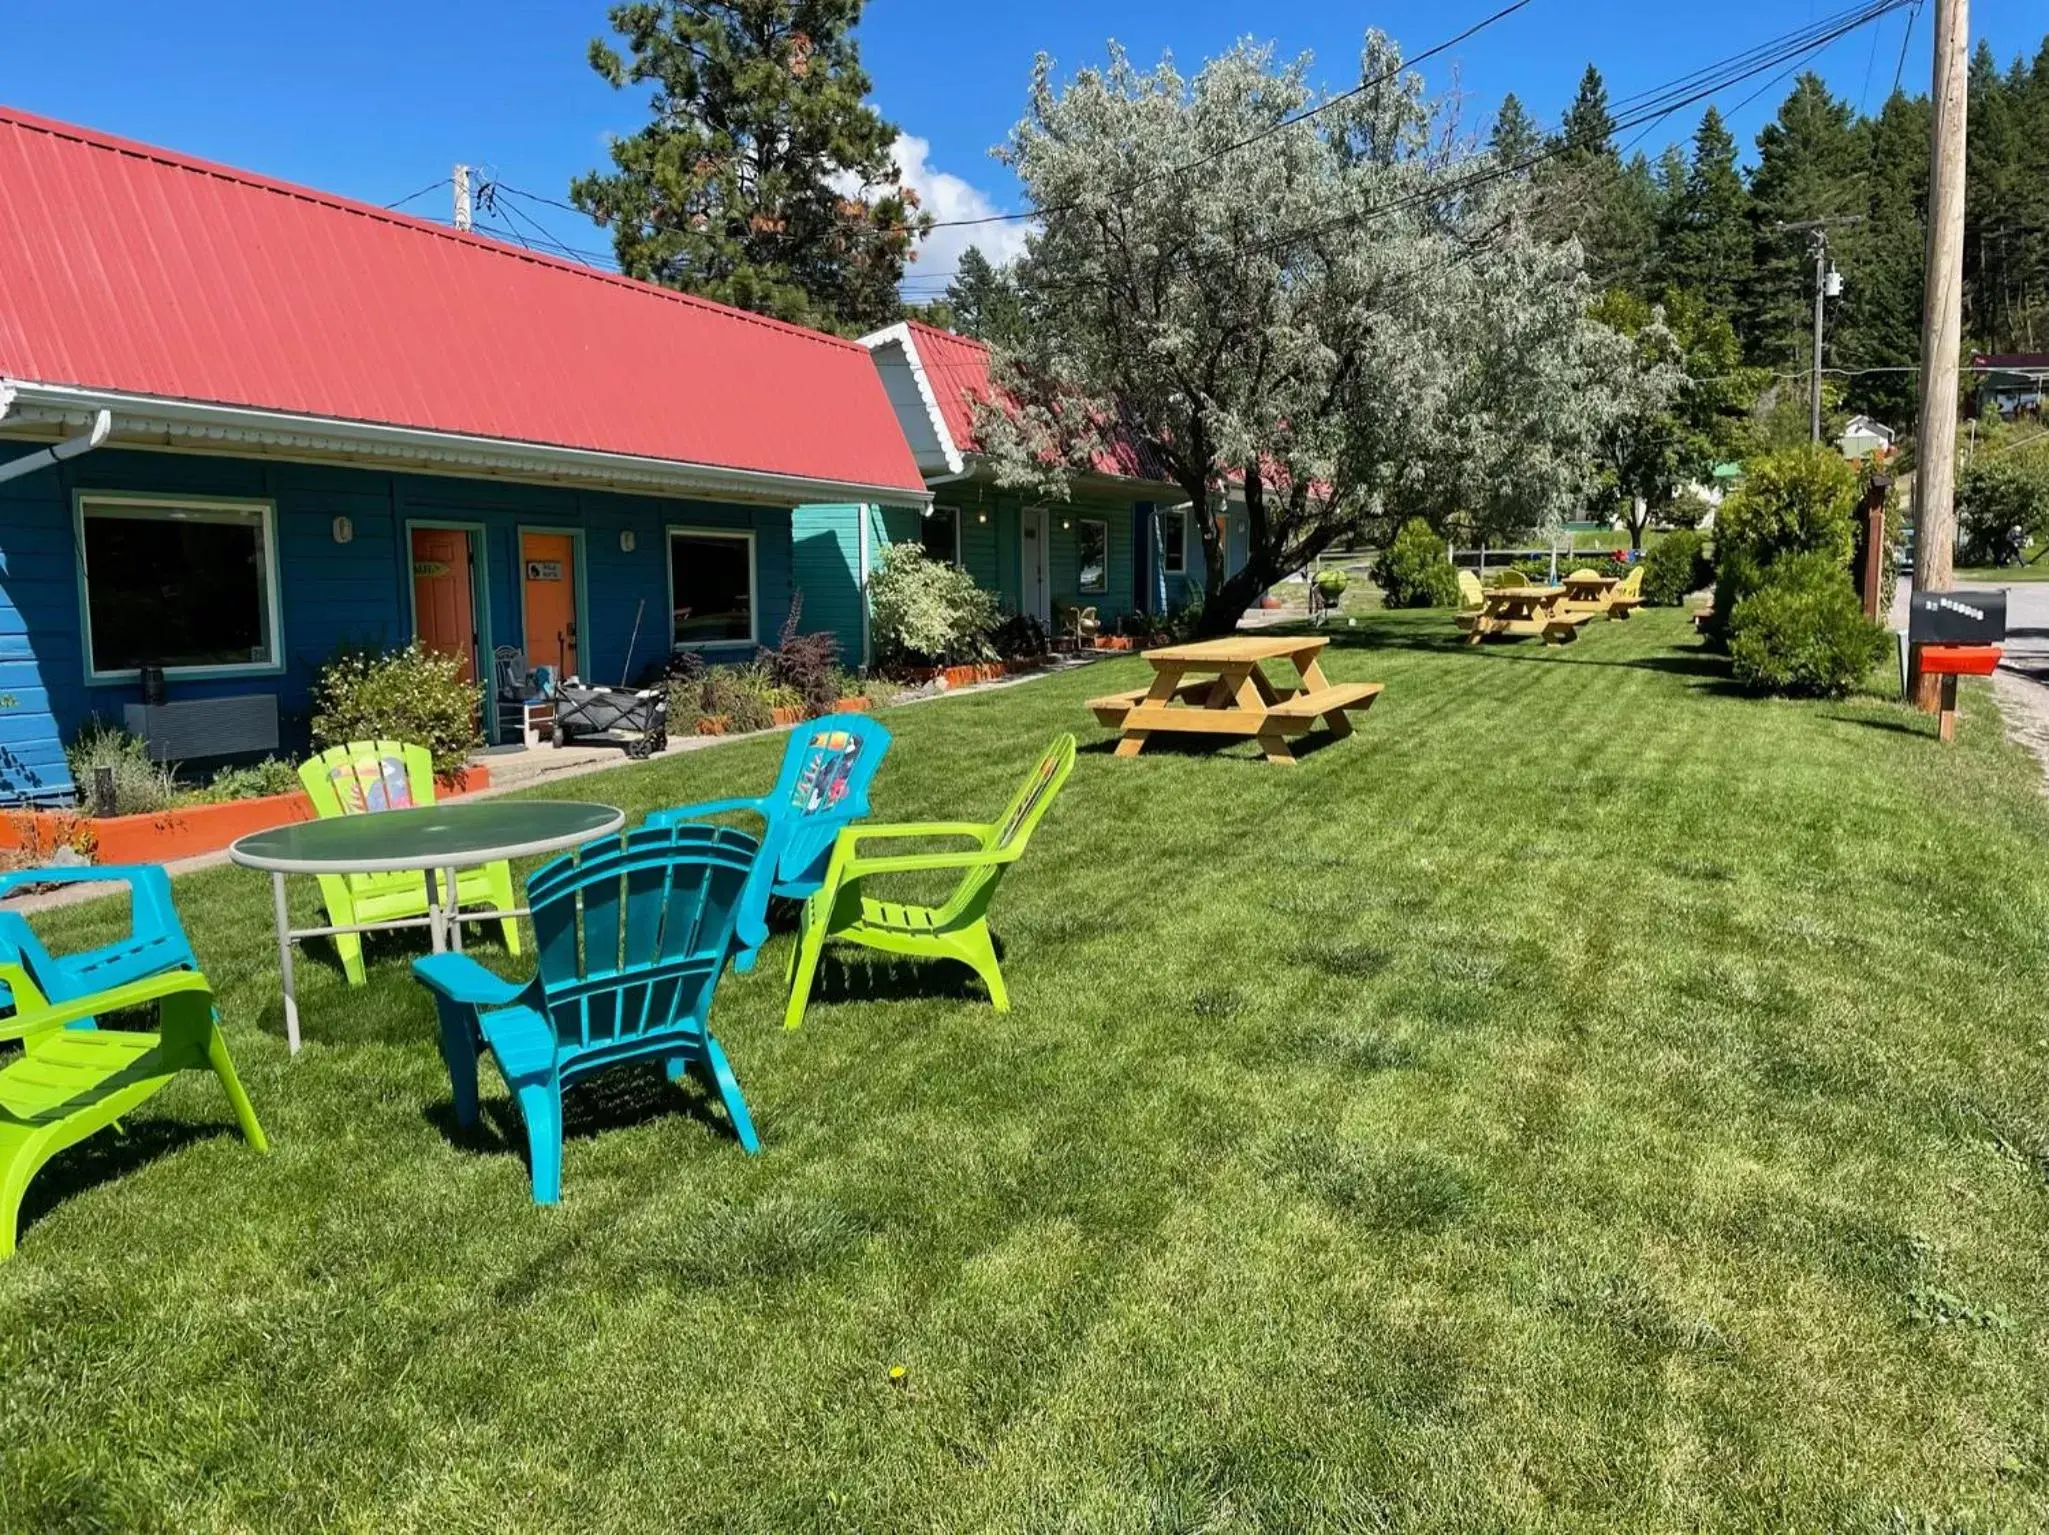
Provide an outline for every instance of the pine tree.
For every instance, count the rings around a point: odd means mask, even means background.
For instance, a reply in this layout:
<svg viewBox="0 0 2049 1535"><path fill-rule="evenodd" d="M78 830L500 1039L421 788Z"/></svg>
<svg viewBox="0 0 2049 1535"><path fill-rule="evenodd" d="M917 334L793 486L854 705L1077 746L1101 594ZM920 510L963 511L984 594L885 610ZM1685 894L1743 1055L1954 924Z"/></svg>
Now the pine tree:
<svg viewBox="0 0 2049 1535"><path fill-rule="evenodd" d="M1614 124L1603 79L1595 65L1589 63L1584 72L1574 100L1563 118L1561 132L1566 161L1582 164L1600 158L1616 159L1613 142Z"/></svg>
<svg viewBox="0 0 2049 1535"><path fill-rule="evenodd" d="M1928 99L1895 92L1876 118L1861 125L1869 171L1863 224L1842 232L1836 258L1845 278L1843 295L1831 305L1832 354L1858 371L1848 376L1845 404L1905 432L1915 419L1926 227L1925 218L1932 123Z"/></svg>
<svg viewBox="0 0 2049 1535"><path fill-rule="evenodd" d="M1588 273L1598 287L1648 298L1655 290L1659 264L1658 239L1662 208L1657 180L1648 159L1640 152L1618 170L1597 162L1587 173L1599 192L1582 235Z"/></svg>
<svg viewBox="0 0 2049 1535"><path fill-rule="evenodd" d="M1710 104L1695 134L1675 225L1668 268L1672 285L1686 290L1723 316L1734 316L1752 259L1752 235L1748 193L1737 165L1737 147L1716 109Z"/></svg>
<svg viewBox="0 0 2049 1535"><path fill-rule="evenodd" d="M1543 134L1512 91L1504 97L1488 139L1488 148L1502 168L1525 167L1543 149ZM1527 168L1517 172L1527 176Z"/></svg>
<svg viewBox="0 0 2049 1535"><path fill-rule="evenodd" d="M609 23L625 44L626 57L601 38L589 46L590 65L615 87L652 86L652 122L612 145L613 172L590 172L571 183L571 201L612 231L616 257L627 274L799 323L852 331L888 322L899 312L897 290L912 243L927 222L890 158L896 130L866 103L870 87L853 34L863 0L635 0L610 9Z"/></svg>
<svg viewBox="0 0 2049 1535"><path fill-rule="evenodd" d="M1023 323L1020 298L1008 274L990 263L978 247L970 246L963 251L945 295L953 317L953 328L961 334L997 344L1014 342Z"/></svg>
<svg viewBox="0 0 2049 1535"><path fill-rule="evenodd" d="M1758 134L1759 163L1751 183L1753 242L1752 267L1743 304L1745 319L1741 329L1753 361L1792 371L1806 370L1811 329L1813 269L1809 234L1782 226L1825 218L1839 219L1860 208L1865 200L1869 167L1854 127L1854 108L1832 96L1818 73L1802 73L1777 114Z"/></svg>

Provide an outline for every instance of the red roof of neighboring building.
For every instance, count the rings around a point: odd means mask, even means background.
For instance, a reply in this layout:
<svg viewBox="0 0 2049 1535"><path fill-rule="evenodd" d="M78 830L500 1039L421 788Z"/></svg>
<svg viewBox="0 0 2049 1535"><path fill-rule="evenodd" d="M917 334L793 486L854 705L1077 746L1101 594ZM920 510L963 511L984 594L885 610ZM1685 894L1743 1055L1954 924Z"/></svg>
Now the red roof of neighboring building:
<svg viewBox="0 0 2049 1535"><path fill-rule="evenodd" d="M904 324L929 381L947 432L960 454L979 453L973 419L975 402L991 398L989 345L913 319ZM1162 482L1170 478L1140 442L1128 431L1112 430L1108 446L1093 459L1096 472L1109 476Z"/></svg>
<svg viewBox="0 0 2049 1535"><path fill-rule="evenodd" d="M0 378L221 404L870 487L922 491L922 479L866 352L861 345L373 207L0 108Z"/></svg>

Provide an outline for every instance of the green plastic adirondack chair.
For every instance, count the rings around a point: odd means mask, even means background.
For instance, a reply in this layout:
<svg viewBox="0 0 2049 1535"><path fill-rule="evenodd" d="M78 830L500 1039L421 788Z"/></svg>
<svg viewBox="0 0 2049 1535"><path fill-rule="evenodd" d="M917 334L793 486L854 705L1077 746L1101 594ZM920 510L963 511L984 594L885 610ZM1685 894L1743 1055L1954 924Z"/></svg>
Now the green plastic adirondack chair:
<svg viewBox="0 0 2049 1535"><path fill-rule="evenodd" d="M14 1013L0 1020L0 1040L20 1040L24 1051L0 1071L0 1260L14 1253L20 1205L32 1177L51 1157L131 1112L184 1070L213 1070L222 1082L246 1140L261 1153L268 1144L241 1084L215 1020L211 987L201 973L185 970L168 972L59 1003L50 1003L22 963L0 963L0 977L14 997ZM159 1007L160 1033L72 1026L86 1019L152 1003Z"/></svg>
<svg viewBox="0 0 2049 1535"><path fill-rule="evenodd" d="M1022 855L1033 831L1073 767L1076 737L1065 733L1054 741L999 819L989 824L940 822L854 825L839 832L821 888L806 901L801 934L790 965L791 990L785 1017L786 1028L800 1025L825 943L832 939L911 957L959 960L982 978L997 1011L1007 1011L1009 1002L987 921L987 911L1006 870ZM931 907L887 902L868 896L864 883L874 876L961 870L960 883L943 903ZM972 849L865 856L858 851L864 841L969 840Z"/></svg>
<svg viewBox="0 0 2049 1535"><path fill-rule="evenodd" d="M339 745L306 760L297 770L320 818L431 805L437 800L430 752L420 745L380 740ZM320 876L318 880L331 926L346 926L428 914L426 876L419 871ZM457 872L456 894L460 906L512 912L517 905L509 862L500 862ZM351 986L365 984L360 934L341 933L332 938ZM501 923L506 948L515 956L521 953L517 919L509 918Z"/></svg>

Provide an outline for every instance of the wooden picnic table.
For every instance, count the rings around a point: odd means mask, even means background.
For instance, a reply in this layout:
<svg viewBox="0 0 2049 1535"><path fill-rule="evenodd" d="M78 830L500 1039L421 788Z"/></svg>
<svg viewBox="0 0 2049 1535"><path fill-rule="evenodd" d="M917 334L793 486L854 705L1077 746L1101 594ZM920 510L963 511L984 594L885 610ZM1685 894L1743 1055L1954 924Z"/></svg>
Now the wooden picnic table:
<svg viewBox="0 0 2049 1535"><path fill-rule="evenodd" d="M1493 587L1485 592L1481 608L1472 613L1459 615L1469 644L1475 644L1490 636L1518 637L1541 636L1548 644L1566 644L1577 638L1579 627L1595 615L1597 610L1571 610L1562 606L1567 589L1565 585Z"/></svg>
<svg viewBox="0 0 2049 1535"><path fill-rule="evenodd" d="M1617 577L1582 571L1561 578L1564 602L1593 605L1604 608L1610 592L1618 583Z"/></svg>
<svg viewBox="0 0 2049 1535"><path fill-rule="evenodd" d="M1269 762L1293 764L1292 739L1308 732L1321 717L1335 737L1353 733L1348 711L1368 708L1384 688L1380 683L1331 684L1319 661L1329 638L1239 636L1151 650L1143 654L1156 673L1150 686L1089 700L1099 723L1124 732L1115 754L1124 757L1139 755L1152 731L1220 734L1257 739ZM1300 688L1280 688L1264 673L1263 662L1285 660L1299 673Z"/></svg>

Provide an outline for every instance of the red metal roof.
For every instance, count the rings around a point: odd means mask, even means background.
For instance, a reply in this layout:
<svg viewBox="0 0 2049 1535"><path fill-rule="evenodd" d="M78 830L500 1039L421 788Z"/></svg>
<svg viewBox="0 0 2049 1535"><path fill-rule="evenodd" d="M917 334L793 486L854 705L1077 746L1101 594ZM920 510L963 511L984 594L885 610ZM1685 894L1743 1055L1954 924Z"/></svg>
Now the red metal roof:
<svg viewBox="0 0 2049 1535"><path fill-rule="evenodd" d="M974 403L991 398L990 349L985 343L913 319L905 327L932 388L942 418L957 450L963 454L980 453L973 426ZM1111 431L1109 444L1092 461L1097 472L1107 476L1155 481L1170 479L1149 451L1127 429Z"/></svg>
<svg viewBox="0 0 2049 1535"><path fill-rule="evenodd" d="M246 407L868 486L922 490L922 480L875 371L860 345L369 206L0 108L0 377Z"/></svg>

